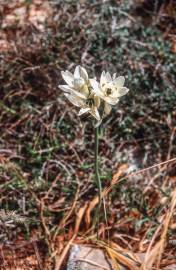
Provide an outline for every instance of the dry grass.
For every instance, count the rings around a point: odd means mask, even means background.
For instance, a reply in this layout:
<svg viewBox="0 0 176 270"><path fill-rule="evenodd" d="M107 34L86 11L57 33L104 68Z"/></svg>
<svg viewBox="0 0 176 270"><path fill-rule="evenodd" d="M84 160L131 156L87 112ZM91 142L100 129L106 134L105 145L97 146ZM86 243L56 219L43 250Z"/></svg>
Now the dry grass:
<svg viewBox="0 0 176 270"><path fill-rule="evenodd" d="M1 208L11 211L15 209L18 215L27 218L25 225L14 225L13 230L9 230L5 240L1 240L0 261L3 269L24 269L51 269L55 266L57 270L64 267L71 242L91 244L103 247L113 259L117 270L119 261L132 268L159 269L175 262L174 253L176 248L174 235L176 222L175 207L175 189L176 185L175 156L176 151L175 136L175 71L173 65L175 57L175 31L174 6L168 5L161 6L155 12L141 19L138 8L130 1L93 1L54 3L54 1L17 1L3 1L0 8L1 27L0 32L1 61L0 72L0 126L1 130L0 145L0 176ZM57 86L60 82L60 71L66 68L72 70L75 65L80 63L86 67L92 75L99 74L102 69L108 69L113 72L117 72L128 77L127 82L130 89L129 99L125 99L104 123L100 141L101 171L104 197L107 214L107 223L102 213L100 220L99 236L101 241L97 242L93 219L98 199L94 181L92 159L93 139L91 121L78 118L75 110L64 99ZM137 263L133 253L147 254L142 265Z"/></svg>

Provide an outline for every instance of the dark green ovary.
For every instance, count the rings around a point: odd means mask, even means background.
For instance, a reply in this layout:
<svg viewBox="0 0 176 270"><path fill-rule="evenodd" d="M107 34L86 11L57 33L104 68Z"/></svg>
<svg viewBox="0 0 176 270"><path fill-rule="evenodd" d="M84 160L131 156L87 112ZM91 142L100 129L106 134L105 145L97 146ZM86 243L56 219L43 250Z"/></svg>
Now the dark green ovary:
<svg viewBox="0 0 176 270"><path fill-rule="evenodd" d="M112 93L112 92L111 88L107 88L105 92L107 97L108 96Z"/></svg>
<svg viewBox="0 0 176 270"><path fill-rule="evenodd" d="M94 99L92 98L90 98L86 100L86 105L88 105L90 107L94 106Z"/></svg>

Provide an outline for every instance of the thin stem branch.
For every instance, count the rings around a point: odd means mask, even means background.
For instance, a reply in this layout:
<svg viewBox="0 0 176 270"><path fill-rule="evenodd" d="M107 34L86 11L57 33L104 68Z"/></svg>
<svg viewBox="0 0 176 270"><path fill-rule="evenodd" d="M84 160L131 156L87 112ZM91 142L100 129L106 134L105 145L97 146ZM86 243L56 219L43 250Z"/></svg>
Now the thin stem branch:
<svg viewBox="0 0 176 270"><path fill-rule="evenodd" d="M98 219L97 226L98 228L99 227L99 217L101 208L102 196L101 197L102 189L100 177L99 170L98 154L99 144L99 128L97 127L95 127L95 173L98 190L99 196L99 202L97 211L98 211L97 215ZM98 229L97 227L97 238L98 236Z"/></svg>

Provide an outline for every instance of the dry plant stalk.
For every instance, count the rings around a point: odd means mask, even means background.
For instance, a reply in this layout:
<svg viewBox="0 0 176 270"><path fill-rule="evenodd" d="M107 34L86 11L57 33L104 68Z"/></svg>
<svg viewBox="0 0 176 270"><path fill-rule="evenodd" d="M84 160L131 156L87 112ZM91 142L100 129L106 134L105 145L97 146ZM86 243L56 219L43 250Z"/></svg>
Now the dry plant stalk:
<svg viewBox="0 0 176 270"><path fill-rule="evenodd" d="M156 269L159 270L163 252L164 252L164 248L166 243L167 233L169 228L176 204L176 188L173 192L170 207L168 210L168 211L163 219L163 220L160 227L159 227L154 235L152 243L153 243L160 230L160 229L163 225L163 230L161 234L160 239L154 246L154 247L147 251L144 261L143 265L143 269L150 270L155 263L156 265Z"/></svg>
<svg viewBox="0 0 176 270"><path fill-rule="evenodd" d="M53 269L57 270L60 270L63 262L68 252L71 245L77 236L81 222L87 206L87 204L86 204L81 208L80 208L77 214L77 218L75 224L74 233L72 237L68 242L63 250L62 254L61 254L58 259L56 255L55 259L55 268Z"/></svg>
<svg viewBox="0 0 176 270"><path fill-rule="evenodd" d="M104 248L111 259L112 260L113 268L116 270L122 269L119 267L119 263L127 267L128 269L133 270L140 270L141 264L141 262L139 258L131 252L125 249L124 249L112 241L107 244L101 241L100 243L98 240L98 245L99 245Z"/></svg>
<svg viewBox="0 0 176 270"><path fill-rule="evenodd" d="M169 227L174 211L176 204L176 188L173 192L170 208L167 213L164 224L162 225L164 226L163 231L161 235L160 246L158 252L158 254L156 262L157 269L159 269L160 264L162 255L164 250L165 242L166 242L167 234Z"/></svg>
<svg viewBox="0 0 176 270"><path fill-rule="evenodd" d="M99 201L99 197L97 196L96 195L90 203L89 201L88 207L85 214L85 220L87 228L89 228L91 221L91 213L94 208L95 208ZM115 183L116 183L120 177L121 176L124 174L127 169L128 166L125 164L123 165L121 165L118 170L116 174L113 176L111 184L113 185L115 181ZM110 187L106 188L105 187L101 193L101 198L105 197L106 196L107 196L111 189L111 185Z"/></svg>

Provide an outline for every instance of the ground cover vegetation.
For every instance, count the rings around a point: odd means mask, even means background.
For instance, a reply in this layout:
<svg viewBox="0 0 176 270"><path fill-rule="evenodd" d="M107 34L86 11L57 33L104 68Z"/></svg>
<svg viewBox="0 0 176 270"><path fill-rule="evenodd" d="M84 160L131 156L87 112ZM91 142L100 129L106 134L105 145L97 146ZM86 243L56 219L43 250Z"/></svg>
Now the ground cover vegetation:
<svg viewBox="0 0 176 270"><path fill-rule="evenodd" d="M103 70L108 70L111 74L116 73L126 78L125 84L130 91L104 120L101 126L100 143L100 156L101 180L105 195L105 202L107 213L107 222L105 222L103 211L100 217L100 238L105 244L108 238L115 244L135 252L146 252L152 242L150 249L158 247L155 262L162 268L175 260L176 242L175 234L176 226L176 217L174 212L176 180L175 160L176 144L175 134L176 120L176 10L175 1L43 1L2 1L0 8L1 32L0 45L1 49L0 62L0 183L0 209L0 240L3 247L0 253L2 269L7 269L16 260L30 269L52 269L54 264L57 270L65 266L66 258L65 249L70 239L83 243L90 243L89 236L95 240L95 229L93 225L93 217L97 202L97 190L92 160L94 155L93 128L90 117L78 117L76 108L67 102L58 85L62 83L61 70L74 70L76 65L83 65L92 76L99 76ZM14 252L13 245L17 247Z"/></svg>

